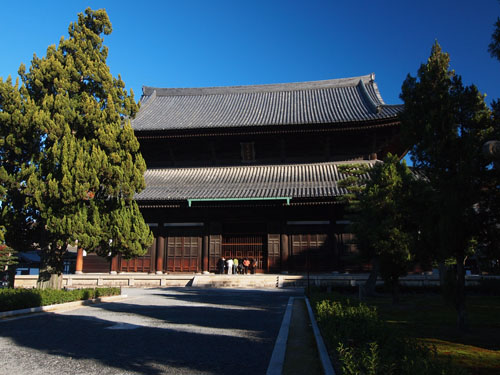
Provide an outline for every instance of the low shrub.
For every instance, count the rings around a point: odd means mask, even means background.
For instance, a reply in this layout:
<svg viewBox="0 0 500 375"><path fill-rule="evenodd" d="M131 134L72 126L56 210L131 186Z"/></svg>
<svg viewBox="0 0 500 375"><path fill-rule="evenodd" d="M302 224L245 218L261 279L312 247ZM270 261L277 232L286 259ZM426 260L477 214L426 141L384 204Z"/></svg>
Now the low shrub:
<svg viewBox="0 0 500 375"><path fill-rule="evenodd" d="M328 300L323 300L316 303L316 314L318 322L322 328L322 334L335 342L339 342L348 337L349 342L355 344L374 340L384 335L384 331L381 330L381 324L375 307L370 307L363 304L353 305L348 298L344 302Z"/></svg>
<svg viewBox="0 0 500 375"><path fill-rule="evenodd" d="M0 289L0 311L6 311L22 309L49 305L82 300L92 299L104 296L120 295L121 291L120 288L88 288L84 289L64 290L46 289Z"/></svg>
<svg viewBox="0 0 500 375"><path fill-rule="evenodd" d="M360 303L355 304L345 297L338 297L335 301L314 296L312 298L319 327L336 365L337 369L341 374L348 375L364 374L369 375L384 374L425 375L466 374L463 370L450 363L439 360L435 349L410 338L401 337L383 321L379 317L376 308Z"/></svg>

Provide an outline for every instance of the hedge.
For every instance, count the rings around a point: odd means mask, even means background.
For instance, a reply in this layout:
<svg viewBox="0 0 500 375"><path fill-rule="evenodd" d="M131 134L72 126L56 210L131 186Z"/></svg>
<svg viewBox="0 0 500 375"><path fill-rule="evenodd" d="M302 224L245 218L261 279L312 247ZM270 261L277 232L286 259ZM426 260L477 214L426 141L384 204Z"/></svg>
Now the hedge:
<svg viewBox="0 0 500 375"><path fill-rule="evenodd" d="M104 296L121 295L121 289L116 288L92 288L68 290L43 289L0 289L0 312L43 306L75 301L93 299Z"/></svg>

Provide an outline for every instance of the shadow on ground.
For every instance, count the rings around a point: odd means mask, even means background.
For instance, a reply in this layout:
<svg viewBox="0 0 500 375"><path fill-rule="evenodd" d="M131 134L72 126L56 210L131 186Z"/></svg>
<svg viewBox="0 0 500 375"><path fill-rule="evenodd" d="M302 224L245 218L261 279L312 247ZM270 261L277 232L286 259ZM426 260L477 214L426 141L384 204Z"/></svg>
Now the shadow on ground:
<svg viewBox="0 0 500 375"><path fill-rule="evenodd" d="M146 299L140 298L120 303L108 303L63 314L48 314L0 323L1 336L12 339L15 345L36 350L38 356L60 356L62 362L75 365L79 363L96 369L96 373L130 373L153 374L171 373L258 374L265 373L268 365L289 295L283 293L256 291L233 292L186 289L160 289L147 292ZM47 373L56 373L60 370L47 368ZM44 358L39 358L42 367Z"/></svg>

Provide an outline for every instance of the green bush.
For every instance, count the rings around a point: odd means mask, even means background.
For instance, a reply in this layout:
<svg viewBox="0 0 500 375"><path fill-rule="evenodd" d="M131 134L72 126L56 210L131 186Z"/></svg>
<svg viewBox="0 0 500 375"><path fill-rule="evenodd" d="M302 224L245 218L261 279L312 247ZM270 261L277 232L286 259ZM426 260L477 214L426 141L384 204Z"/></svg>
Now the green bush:
<svg viewBox="0 0 500 375"><path fill-rule="evenodd" d="M368 306L362 303L354 304L348 299L340 297L334 301L313 296L313 302L319 327L327 345L333 355L338 370L345 375L365 374L369 375L386 374L419 375L426 375L465 374L464 370L457 368L450 363L439 360L435 349L427 346L413 339L401 337L384 322L379 318L376 308Z"/></svg>
<svg viewBox="0 0 500 375"><path fill-rule="evenodd" d="M0 289L0 311L7 311L57 304L81 300L93 299L104 296L120 295L121 291L120 288L87 288L85 289L64 290L46 289Z"/></svg>
<svg viewBox="0 0 500 375"><path fill-rule="evenodd" d="M352 305L350 299L345 299L345 302L328 300L323 300L316 303L316 313L318 322L322 328L322 332L326 337L339 342L346 338L353 344L371 341L386 334L381 329L381 324L375 307L370 307L364 304Z"/></svg>

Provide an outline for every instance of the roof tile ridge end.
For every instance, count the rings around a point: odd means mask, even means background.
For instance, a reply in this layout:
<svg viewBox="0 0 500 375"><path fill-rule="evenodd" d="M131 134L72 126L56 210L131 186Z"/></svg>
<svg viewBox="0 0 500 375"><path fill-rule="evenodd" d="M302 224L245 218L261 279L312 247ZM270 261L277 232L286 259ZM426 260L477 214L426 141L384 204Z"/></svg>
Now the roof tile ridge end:
<svg viewBox="0 0 500 375"><path fill-rule="evenodd" d="M359 87L363 97L368 105L372 111L378 114L381 110L381 104L385 103L381 100L380 104L377 104L371 97L368 92L364 82L360 79L358 84L357 87ZM374 81L370 81L370 85L371 83L373 85L375 90L378 94L377 96L380 97L378 90Z"/></svg>
<svg viewBox="0 0 500 375"><path fill-rule="evenodd" d="M157 92L156 89L150 87L144 86L143 87L143 93L140 101L141 105L141 109L143 109L150 105L149 104L155 100L157 96ZM147 97L147 101L143 101L143 97L144 98ZM152 89L152 92L149 91Z"/></svg>
<svg viewBox="0 0 500 375"><path fill-rule="evenodd" d="M379 101L381 105L387 105L382 98L382 97L378 88L378 86L377 84L373 79L371 83L372 84L377 98ZM373 72L373 78L375 76Z"/></svg>

